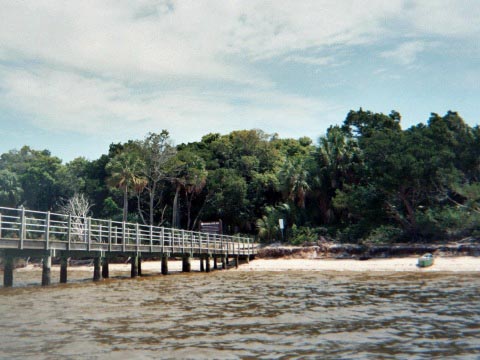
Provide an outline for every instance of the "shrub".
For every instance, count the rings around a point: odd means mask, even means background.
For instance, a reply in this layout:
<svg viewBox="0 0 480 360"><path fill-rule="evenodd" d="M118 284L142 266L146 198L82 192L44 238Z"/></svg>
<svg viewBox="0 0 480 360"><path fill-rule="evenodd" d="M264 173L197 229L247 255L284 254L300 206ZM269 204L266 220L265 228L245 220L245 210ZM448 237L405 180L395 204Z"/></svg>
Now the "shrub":
<svg viewBox="0 0 480 360"><path fill-rule="evenodd" d="M373 230L367 237L364 241L365 243L380 244L384 244L393 243L397 241L401 238L403 234L403 230L397 227L389 225L381 225Z"/></svg>
<svg viewBox="0 0 480 360"><path fill-rule="evenodd" d="M328 230L323 227L298 227L294 224L289 231L289 242L295 245L299 245L307 243L317 242L321 236L327 235Z"/></svg>

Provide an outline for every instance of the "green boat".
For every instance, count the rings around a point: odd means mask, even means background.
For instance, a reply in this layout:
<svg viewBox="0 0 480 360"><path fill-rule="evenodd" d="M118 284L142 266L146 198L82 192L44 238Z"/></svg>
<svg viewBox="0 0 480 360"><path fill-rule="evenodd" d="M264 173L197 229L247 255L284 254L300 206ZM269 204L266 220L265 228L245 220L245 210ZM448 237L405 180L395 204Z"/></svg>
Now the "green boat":
<svg viewBox="0 0 480 360"><path fill-rule="evenodd" d="M434 259L432 254L431 253L427 253L418 258L418 267L428 267L433 265Z"/></svg>

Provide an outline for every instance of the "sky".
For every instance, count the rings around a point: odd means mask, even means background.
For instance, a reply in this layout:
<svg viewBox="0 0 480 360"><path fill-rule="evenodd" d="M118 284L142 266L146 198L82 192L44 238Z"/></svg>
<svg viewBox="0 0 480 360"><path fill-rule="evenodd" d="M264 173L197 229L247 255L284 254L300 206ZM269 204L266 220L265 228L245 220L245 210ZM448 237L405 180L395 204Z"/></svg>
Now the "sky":
<svg viewBox="0 0 480 360"><path fill-rule="evenodd" d="M392 109L401 113L403 129L427 120L432 112L444 115L448 110L457 111L471 127L478 124L480 115L480 6L479 0L311 0L294 1L278 0L165 0L128 0L36 1L0 0L0 154L27 145L39 150L47 149L66 162L80 156L93 160L108 152L108 144L144 138L147 133L168 130L175 144L198 141L208 133L226 134L233 130L260 129L283 138L309 136L316 142L330 125L341 124L349 110L363 109L388 114Z"/></svg>

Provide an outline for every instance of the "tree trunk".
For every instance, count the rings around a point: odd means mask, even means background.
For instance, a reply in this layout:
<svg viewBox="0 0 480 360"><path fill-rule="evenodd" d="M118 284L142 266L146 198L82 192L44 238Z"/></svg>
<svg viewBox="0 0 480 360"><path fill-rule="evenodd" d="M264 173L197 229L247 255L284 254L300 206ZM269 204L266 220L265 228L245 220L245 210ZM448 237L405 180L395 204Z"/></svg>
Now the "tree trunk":
<svg viewBox="0 0 480 360"><path fill-rule="evenodd" d="M180 189L180 185L177 185L175 195L173 204L172 219L172 226L173 228L177 228L179 224L178 223L178 200Z"/></svg>
<svg viewBox="0 0 480 360"><path fill-rule="evenodd" d="M129 187L125 186L124 193L123 211L123 221L125 222L127 221L128 209L128 188Z"/></svg>
<svg viewBox="0 0 480 360"><path fill-rule="evenodd" d="M400 190L400 198L403 203L405 207L406 213L406 217L409 223L410 229L411 230L414 237L418 236L417 235L417 225L415 215L415 210L408 198L407 191L407 190L402 187Z"/></svg>
<svg viewBox="0 0 480 360"><path fill-rule="evenodd" d="M153 225L154 223L154 219L155 199L155 195L156 191L157 183L156 181L153 181L153 183L150 189L149 190L149 219L150 223L148 224Z"/></svg>
<svg viewBox="0 0 480 360"><path fill-rule="evenodd" d="M189 230L190 230L191 216L191 206L193 198L193 195L189 198L187 190L185 190L185 195L187 203L187 225L186 229Z"/></svg>

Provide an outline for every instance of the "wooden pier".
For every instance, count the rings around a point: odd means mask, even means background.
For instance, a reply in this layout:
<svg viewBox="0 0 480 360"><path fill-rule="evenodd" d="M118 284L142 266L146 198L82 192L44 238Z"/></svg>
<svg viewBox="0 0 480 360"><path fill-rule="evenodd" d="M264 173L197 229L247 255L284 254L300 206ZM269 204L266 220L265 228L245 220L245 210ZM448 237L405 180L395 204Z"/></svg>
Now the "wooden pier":
<svg viewBox="0 0 480 360"><path fill-rule="evenodd" d="M141 276L141 261L153 258L161 258L161 274L168 275L168 259L173 258L182 258L182 271L191 272L191 259L200 259L201 271L211 272L210 259L214 258L214 269L218 268L218 260L220 260L222 269L226 269L229 263L229 259L233 259L236 267L240 259L248 261L256 255L258 246L251 238L191 231L132 223L82 217L46 212L0 207L0 251L4 259L4 287L13 286L14 259L31 257L42 258L42 285L49 285L51 281L51 271L52 257L60 258L60 283L67 283L68 259L93 259L94 270L93 275L94 281L109 277L109 262L112 258L122 256L131 258L131 277Z"/></svg>

